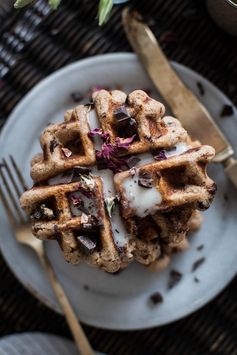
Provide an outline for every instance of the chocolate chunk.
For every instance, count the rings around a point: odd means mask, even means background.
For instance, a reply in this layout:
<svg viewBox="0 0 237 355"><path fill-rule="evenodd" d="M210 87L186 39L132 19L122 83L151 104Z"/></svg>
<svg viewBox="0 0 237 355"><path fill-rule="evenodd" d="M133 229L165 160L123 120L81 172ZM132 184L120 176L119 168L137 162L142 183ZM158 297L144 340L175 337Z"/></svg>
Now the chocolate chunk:
<svg viewBox="0 0 237 355"><path fill-rule="evenodd" d="M80 235L76 237L80 247L86 254L90 254L96 249L97 245L97 243L95 237L86 235Z"/></svg>
<svg viewBox="0 0 237 355"><path fill-rule="evenodd" d="M77 166L73 168L73 171L74 177L77 176L78 176L82 174L84 175L88 175L91 171L92 170L86 167Z"/></svg>
<svg viewBox="0 0 237 355"><path fill-rule="evenodd" d="M194 278L194 282L199 283L200 281L200 279L195 276Z"/></svg>
<svg viewBox="0 0 237 355"><path fill-rule="evenodd" d="M158 292L153 293L151 296L150 294L150 299L154 305L156 305L163 302L163 296Z"/></svg>
<svg viewBox="0 0 237 355"><path fill-rule="evenodd" d="M93 230L93 226L92 223L84 223L82 224L83 230L89 231L92 231Z"/></svg>
<svg viewBox="0 0 237 355"><path fill-rule="evenodd" d="M83 99L83 94L81 92L77 91L77 92L70 93L72 94L70 95L73 101L77 103L78 102L82 101Z"/></svg>
<svg viewBox="0 0 237 355"><path fill-rule="evenodd" d="M138 185L143 187L146 188L152 188L153 186L153 179L151 175L147 172L139 172Z"/></svg>
<svg viewBox="0 0 237 355"><path fill-rule="evenodd" d="M135 119L131 117L127 117L118 121L118 133L119 137L125 138L130 137L137 134L137 123Z"/></svg>
<svg viewBox="0 0 237 355"><path fill-rule="evenodd" d="M50 147L49 148L51 153L53 153L55 149L59 144L58 143L58 142L54 139L50 141Z"/></svg>
<svg viewBox="0 0 237 355"><path fill-rule="evenodd" d="M198 248L195 248L199 251L201 251L204 247L204 245L202 244L196 247Z"/></svg>
<svg viewBox="0 0 237 355"><path fill-rule="evenodd" d="M130 117L130 116L125 106L122 106L120 107L114 111L114 117L119 121L123 119L129 119Z"/></svg>
<svg viewBox="0 0 237 355"><path fill-rule="evenodd" d="M55 218L55 216L53 210L49 208L47 208L45 204L41 204L38 208L36 208L30 216L32 220L51 220Z"/></svg>
<svg viewBox="0 0 237 355"><path fill-rule="evenodd" d="M72 155L72 151L67 148L61 148L62 151L65 157L68 158Z"/></svg>
<svg viewBox="0 0 237 355"><path fill-rule="evenodd" d="M201 82L197 82L197 86L200 94L202 96L204 96L205 92L203 85Z"/></svg>
<svg viewBox="0 0 237 355"><path fill-rule="evenodd" d="M137 165L141 160L141 159L135 156L130 156L132 157L129 157L126 161L129 168L130 169Z"/></svg>
<svg viewBox="0 0 237 355"><path fill-rule="evenodd" d="M168 283L168 288L170 289L177 285L181 280L183 275L179 271L175 270L171 270L170 273L170 279Z"/></svg>
<svg viewBox="0 0 237 355"><path fill-rule="evenodd" d="M205 260L205 257L203 257L198 259L193 263L192 268L192 272L193 272L202 265Z"/></svg>
<svg viewBox="0 0 237 355"><path fill-rule="evenodd" d="M234 112L233 107L230 105L227 104L223 106L222 111L221 109L220 117L232 116Z"/></svg>

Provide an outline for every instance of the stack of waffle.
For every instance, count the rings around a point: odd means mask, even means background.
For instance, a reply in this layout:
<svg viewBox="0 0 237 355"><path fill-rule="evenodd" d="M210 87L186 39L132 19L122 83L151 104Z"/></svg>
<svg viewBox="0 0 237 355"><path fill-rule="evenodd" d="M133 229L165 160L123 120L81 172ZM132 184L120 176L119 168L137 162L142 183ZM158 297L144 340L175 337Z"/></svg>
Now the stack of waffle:
<svg viewBox="0 0 237 355"><path fill-rule="evenodd" d="M207 163L215 156L214 148L192 141L177 119L164 115L165 111L163 104L151 98L143 91L137 90L128 95L121 91L116 90L112 91L101 90L93 94L93 105L81 105L66 113L64 123L49 125L40 137L43 154L39 154L32 159L31 175L35 185L21 196L21 206L31 216L33 232L36 237L45 240L57 239L66 261L75 264L85 261L109 272L115 272L127 266L131 261L135 260L145 265L151 270L160 270L168 265L172 253L187 248L187 231L197 229L201 223L200 210L208 209L215 193L215 183L207 176L206 169Z"/></svg>

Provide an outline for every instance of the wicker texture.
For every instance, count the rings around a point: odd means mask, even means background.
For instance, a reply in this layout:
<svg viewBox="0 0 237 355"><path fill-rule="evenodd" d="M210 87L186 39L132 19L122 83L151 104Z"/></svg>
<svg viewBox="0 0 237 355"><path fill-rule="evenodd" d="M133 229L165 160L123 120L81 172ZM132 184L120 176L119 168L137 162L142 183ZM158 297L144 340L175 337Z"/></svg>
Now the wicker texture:
<svg viewBox="0 0 237 355"><path fill-rule="evenodd" d="M40 80L64 65L79 59L101 53L131 50L122 29L120 17L122 5L114 8L112 17L106 26L101 28L97 27L95 0L64 0L57 12L52 12L44 0L39 0L30 8L16 12L5 2L0 2L0 128L4 123L7 117L18 101ZM222 32L211 20L205 8L204 1L186 0L136 0L131 2L149 21L152 28L169 58L182 63L199 72L217 85L237 104L237 70L236 39ZM199 311L185 319L163 327L144 331L126 332L105 331L85 326L85 330L94 348L112 355L156 355L174 355L237 354L237 305L236 301L237 287L236 278L216 299ZM32 330L47 332L70 336L67 326L63 318L50 310L29 294L14 277L2 258L0 258L0 275L1 279L0 300L0 335Z"/></svg>

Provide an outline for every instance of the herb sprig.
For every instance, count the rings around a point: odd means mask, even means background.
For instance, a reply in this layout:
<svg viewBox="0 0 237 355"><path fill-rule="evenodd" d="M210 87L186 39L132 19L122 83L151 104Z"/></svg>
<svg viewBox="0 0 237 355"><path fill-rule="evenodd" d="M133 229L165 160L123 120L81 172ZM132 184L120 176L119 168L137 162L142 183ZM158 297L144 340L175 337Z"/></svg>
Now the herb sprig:
<svg viewBox="0 0 237 355"><path fill-rule="evenodd" d="M98 12L98 16L99 26L100 26L107 22L109 18L113 5L113 0L100 0L99 5ZM14 4L14 7L18 9L18 8L22 8L33 3L36 0L16 0ZM53 10L56 10L60 4L61 2L61 0L48 0L48 4L50 5Z"/></svg>

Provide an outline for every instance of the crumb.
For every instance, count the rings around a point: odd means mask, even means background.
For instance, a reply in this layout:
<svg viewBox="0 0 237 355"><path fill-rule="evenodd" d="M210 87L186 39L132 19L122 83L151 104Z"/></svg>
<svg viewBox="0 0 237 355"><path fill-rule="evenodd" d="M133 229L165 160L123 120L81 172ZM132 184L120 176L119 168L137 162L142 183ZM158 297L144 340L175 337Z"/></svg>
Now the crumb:
<svg viewBox="0 0 237 355"><path fill-rule="evenodd" d="M193 272L202 265L205 260L205 257L203 257L198 259L193 263L192 268L192 272Z"/></svg>
<svg viewBox="0 0 237 355"><path fill-rule="evenodd" d="M71 98L75 103L79 102L83 100L83 94L80 92L74 92L70 94Z"/></svg>
<svg viewBox="0 0 237 355"><path fill-rule="evenodd" d="M199 283L200 281L200 279L195 276L194 279L195 284L196 283Z"/></svg>
<svg viewBox="0 0 237 355"><path fill-rule="evenodd" d="M118 233L120 233L117 228L116 230L115 228L116 233L120 234Z"/></svg>
<svg viewBox="0 0 237 355"><path fill-rule="evenodd" d="M156 293L151 294L149 298L151 302L155 305L156 305L163 302L163 296L158 292L154 292Z"/></svg>
<svg viewBox="0 0 237 355"><path fill-rule="evenodd" d="M199 251L203 250L204 246L202 243L201 245L197 246L196 250L197 249Z"/></svg>
<svg viewBox="0 0 237 355"><path fill-rule="evenodd" d="M229 198L227 194L228 193L224 193L223 197L224 195L224 200L227 201L229 200Z"/></svg>
<svg viewBox="0 0 237 355"><path fill-rule="evenodd" d="M168 289L170 289L174 287L177 283L181 281L183 274L176 270L171 270L170 273L170 279L168 283Z"/></svg>
<svg viewBox="0 0 237 355"><path fill-rule="evenodd" d="M85 285L83 286L84 290L88 291L89 290L89 286L87 285Z"/></svg>

